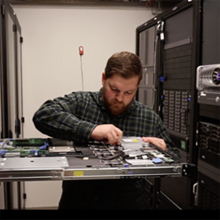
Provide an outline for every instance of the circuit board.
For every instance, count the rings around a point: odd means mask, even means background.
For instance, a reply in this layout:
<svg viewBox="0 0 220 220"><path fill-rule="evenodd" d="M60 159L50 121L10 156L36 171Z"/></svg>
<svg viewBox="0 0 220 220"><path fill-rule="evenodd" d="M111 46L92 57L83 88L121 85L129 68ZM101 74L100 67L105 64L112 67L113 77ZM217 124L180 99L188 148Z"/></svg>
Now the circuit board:
<svg viewBox="0 0 220 220"><path fill-rule="evenodd" d="M72 145L74 144L71 142L61 140L49 139L35 138L27 139L29 138L25 139L7 139L0 141L0 157L4 158L15 157L44 157L59 156L76 155L77 153Z"/></svg>
<svg viewBox="0 0 220 220"><path fill-rule="evenodd" d="M131 165L136 166L141 165L168 164L181 161L178 158L171 155L167 152L163 151L155 146L151 144L142 141L141 137L123 137L120 145L110 145L103 142L99 142L95 141L86 146L90 148L92 154L99 159L100 163L103 164L113 166L126 165ZM66 156L83 156L83 152L74 147L73 142L63 141L65 140L53 139L49 138L47 139L34 138L30 139L6 139L0 142L0 158L21 157L21 158L28 157L43 157Z"/></svg>
<svg viewBox="0 0 220 220"><path fill-rule="evenodd" d="M103 143L99 145L91 145L90 148L97 157L99 158L101 163L106 164L113 166L118 166L122 164L125 165L131 165L135 166L144 165L165 164L169 164L177 162L180 162L180 157L176 154L169 155L169 152L164 151L153 145L142 141L142 139L138 137L124 137L121 142L121 145L116 146L110 145Z"/></svg>
<svg viewBox="0 0 220 220"><path fill-rule="evenodd" d="M138 178L145 178L148 176L156 177L167 176L177 177L182 175L182 168L184 165L177 157L150 144L142 141L140 137L123 137L120 145L110 145L103 142L91 141L89 143L75 144L70 141L61 140L52 138L44 139L8 139L0 140L0 181L5 181L22 180L26 181L31 180L61 180L92 179Z"/></svg>

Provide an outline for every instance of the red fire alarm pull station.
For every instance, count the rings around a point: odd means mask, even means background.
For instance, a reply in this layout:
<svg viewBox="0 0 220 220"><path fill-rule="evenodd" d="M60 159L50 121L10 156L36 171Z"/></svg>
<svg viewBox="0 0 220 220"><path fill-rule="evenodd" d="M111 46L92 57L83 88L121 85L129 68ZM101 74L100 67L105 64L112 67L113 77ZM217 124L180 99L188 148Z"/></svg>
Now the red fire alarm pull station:
<svg viewBox="0 0 220 220"><path fill-rule="evenodd" d="M84 54L84 51L83 46L80 46L79 49L79 54L82 55Z"/></svg>

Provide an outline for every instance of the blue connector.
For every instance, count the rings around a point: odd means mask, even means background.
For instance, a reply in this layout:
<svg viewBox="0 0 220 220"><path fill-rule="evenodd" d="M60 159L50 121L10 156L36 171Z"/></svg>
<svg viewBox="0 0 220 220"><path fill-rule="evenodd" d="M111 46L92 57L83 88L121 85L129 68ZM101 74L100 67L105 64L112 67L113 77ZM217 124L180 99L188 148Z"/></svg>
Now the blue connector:
<svg viewBox="0 0 220 220"><path fill-rule="evenodd" d="M38 149L42 150L46 150L47 146L49 146L49 143L45 142L44 141L44 145L43 145Z"/></svg>
<svg viewBox="0 0 220 220"><path fill-rule="evenodd" d="M30 152L30 154L35 154L33 155L38 156L38 149L31 149Z"/></svg>
<svg viewBox="0 0 220 220"><path fill-rule="evenodd" d="M2 155L3 155L8 151L6 150L0 150L0 159Z"/></svg>
<svg viewBox="0 0 220 220"><path fill-rule="evenodd" d="M165 77L164 76L160 76L159 79L160 82L164 82L165 81Z"/></svg>

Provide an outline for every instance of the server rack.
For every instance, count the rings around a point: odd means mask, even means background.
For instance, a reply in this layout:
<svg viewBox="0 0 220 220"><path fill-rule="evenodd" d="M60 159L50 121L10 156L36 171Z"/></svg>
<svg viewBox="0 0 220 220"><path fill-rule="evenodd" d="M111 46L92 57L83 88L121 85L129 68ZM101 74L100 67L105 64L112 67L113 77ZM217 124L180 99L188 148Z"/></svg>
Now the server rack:
<svg viewBox="0 0 220 220"><path fill-rule="evenodd" d="M220 105L217 98L220 96L220 80L217 76L214 88L208 86L208 92L201 100L199 88L197 99L199 109L198 113L199 117L197 125L197 141L199 147L198 166L198 181L195 185L195 193L198 198L197 204L200 209L219 210L220 208L220 181L219 177L220 169ZM220 67L220 17L219 13L220 7L220 2L213 0L204 0L203 3L202 23L201 27L202 31L201 60L201 66L206 67L207 65L218 64ZM216 74L220 76L220 69L216 69ZM208 77L210 78L211 72Z"/></svg>
<svg viewBox="0 0 220 220"><path fill-rule="evenodd" d="M137 95L138 100L150 107L152 109L156 111L157 103L157 97L158 91L157 93L156 76L156 71L157 73L156 67L158 67L157 62L158 60L156 56L157 54L156 52L158 44L157 25L157 20L155 16L155 19L148 21L138 28L138 30L136 33L138 40L136 43L136 47L143 66L142 73L143 73L139 88Z"/></svg>
<svg viewBox="0 0 220 220"><path fill-rule="evenodd" d="M143 67L142 72L143 73L142 77L136 97L138 100L145 104L158 113L158 96L160 92L160 87L159 87L157 78L158 76L158 71L160 71L159 66L160 59L159 59L157 51L159 51L160 46L160 42L158 38L158 32L160 28L160 24L159 24L156 16L152 19L139 26L136 30L136 54L138 54L142 62ZM159 190L160 182L158 178L147 178L146 181L146 186L149 188L147 197L149 198L149 209L154 209L157 205L155 199Z"/></svg>
<svg viewBox="0 0 220 220"><path fill-rule="evenodd" d="M155 82L154 86L157 92L157 102L153 109L160 115L170 134L171 138L178 149L182 158L188 163L197 165L198 149L196 145L196 135L197 113L198 109L196 87L196 69L200 62L200 37L201 5L202 1L183 1L171 9L164 12L138 27L136 31L137 47L136 52L143 61L143 56L140 50L148 50L141 40L141 35L149 26L145 24L152 24L157 25L157 35L154 39L155 45L157 45L155 58L156 67L155 68ZM165 209L169 207L174 207L177 209L193 209L195 197L193 193L193 186L197 179L196 173L188 178L179 178L172 180L162 178L160 184L160 191L158 194L157 207L161 209ZM140 90L138 96L139 101L144 102L140 95ZM148 104L146 101L144 104Z"/></svg>
<svg viewBox="0 0 220 220"><path fill-rule="evenodd" d="M23 111L22 104L23 106L22 81L22 62L21 58L22 52L22 44L23 40L21 31L21 27L18 20L16 15L9 1L5 0L1 0L1 19L0 17L1 25L0 23L1 31L0 45L1 53L0 57L1 69L1 115L1 138L19 138L23 137L23 121L24 123ZM12 191L17 191L17 205L19 209L21 206L21 184L19 181L16 186L11 183L7 182L4 185L5 199L4 203L6 209L12 209L14 205L13 204L13 200Z"/></svg>
<svg viewBox="0 0 220 220"><path fill-rule="evenodd" d="M8 1L3 1L1 5L2 27L2 38L3 60L3 74L5 78L5 83L4 87L5 95L5 99L8 101L4 104L7 111L6 114L5 124L7 124L5 133L5 137L14 137L18 138L23 137L23 131L22 126L23 116L22 101L23 103L22 84L22 55L21 57L22 49L22 45L23 39L21 31L21 27L16 15L11 5Z"/></svg>

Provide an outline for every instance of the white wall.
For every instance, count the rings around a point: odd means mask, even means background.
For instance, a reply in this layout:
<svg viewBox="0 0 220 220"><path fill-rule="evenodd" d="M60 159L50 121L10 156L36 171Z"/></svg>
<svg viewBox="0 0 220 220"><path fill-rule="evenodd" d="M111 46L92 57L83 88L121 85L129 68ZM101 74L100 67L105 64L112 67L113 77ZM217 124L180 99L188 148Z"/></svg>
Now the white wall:
<svg viewBox="0 0 220 220"><path fill-rule="evenodd" d="M101 74L104 69L107 60L113 53L124 50L135 52L135 28L148 20L152 17L150 10L146 7L119 7L77 6L13 6L22 28L22 33L24 40L22 49L23 53L23 70L24 116L26 120L24 127L24 137L39 137L43 135L35 129L32 121L32 117L34 113L41 104L48 99L82 89L80 66L79 46L83 46L85 51L82 60L84 79L84 90L98 90L101 85Z"/></svg>
<svg viewBox="0 0 220 220"><path fill-rule="evenodd" d="M98 91L101 86L101 75L104 70L107 60L113 53L125 50L135 52L136 28L153 17L149 8L145 7L131 6L105 6L47 5L49 6L14 5L13 7L22 28L22 35L24 39L22 50L23 72L23 108L25 120L24 129L24 138L39 137L46 137L36 130L32 122L32 118L34 113L44 101L69 93L73 91L82 90L79 49L79 46L83 46L85 54L82 57L82 63L84 83L84 90ZM57 206L61 193L61 182L32 182L26 183L26 190L27 196L26 207L38 207Z"/></svg>

